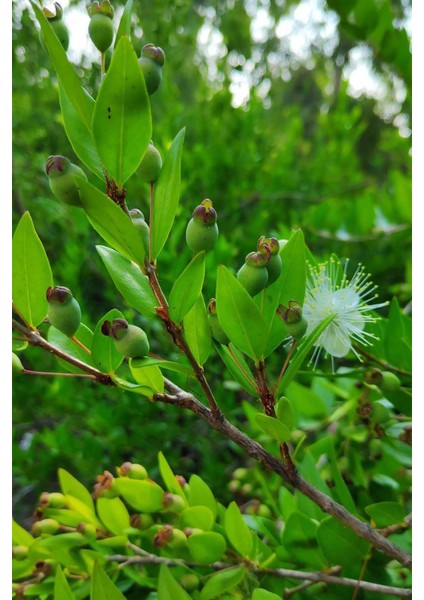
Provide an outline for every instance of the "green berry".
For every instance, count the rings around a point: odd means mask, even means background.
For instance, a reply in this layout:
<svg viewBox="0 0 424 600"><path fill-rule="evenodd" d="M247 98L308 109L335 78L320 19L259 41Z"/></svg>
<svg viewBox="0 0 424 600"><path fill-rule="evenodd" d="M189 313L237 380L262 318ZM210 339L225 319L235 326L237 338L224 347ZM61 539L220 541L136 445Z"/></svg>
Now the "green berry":
<svg viewBox="0 0 424 600"><path fill-rule="evenodd" d="M297 340L304 336L308 327L308 323L303 316L299 321L295 323L286 323L287 332L293 339Z"/></svg>
<svg viewBox="0 0 424 600"><path fill-rule="evenodd" d="M393 373L389 371L382 371L382 380L380 385L380 389L384 392L395 392L399 390L401 385L400 379Z"/></svg>
<svg viewBox="0 0 424 600"><path fill-rule="evenodd" d="M227 335L226 335L219 322L216 310L216 301L214 298L209 301L208 306L208 319L212 335L215 340L221 344L228 345L230 341Z"/></svg>
<svg viewBox="0 0 424 600"><path fill-rule="evenodd" d="M57 492L50 493L44 492L40 495L39 502L39 506L49 508L59 509L63 508L67 506L67 502L64 494Z"/></svg>
<svg viewBox="0 0 424 600"><path fill-rule="evenodd" d="M144 249L147 255L149 252L149 246L150 230L149 226L146 222L143 213L138 209L130 209L130 215L133 223L137 228L140 232L142 238Z"/></svg>
<svg viewBox="0 0 424 600"><path fill-rule="evenodd" d="M80 523L76 528L79 533L83 534L86 539L90 541L96 540L97 536L97 531L96 527L92 524L88 523Z"/></svg>
<svg viewBox="0 0 424 600"><path fill-rule="evenodd" d="M206 199L198 206L193 210L192 218L189 222L186 229L186 241L191 251L195 253L202 251L208 252L213 248L218 237L219 232L217 222L217 214L210 199Z"/></svg>
<svg viewBox="0 0 424 600"><path fill-rule="evenodd" d="M186 504L181 496L169 492L166 493L162 502L165 510L171 512L178 513L182 512L185 508Z"/></svg>
<svg viewBox="0 0 424 600"><path fill-rule="evenodd" d="M118 471L121 476L126 476L132 479L144 480L148 478L148 473L144 466L140 464L127 461L119 467Z"/></svg>
<svg viewBox="0 0 424 600"><path fill-rule="evenodd" d="M54 5L56 10L53 14L48 8L44 8L42 12L49 22L53 30L62 46L66 52L69 46L69 33L67 28L62 19L63 12L62 8L58 2L55 2ZM40 40L44 48L45 46L43 37L40 31Z"/></svg>
<svg viewBox="0 0 424 600"><path fill-rule="evenodd" d="M143 72L147 90L149 95L154 94L160 86L162 79L162 68L165 61L165 54L162 49L151 44L147 44L142 49L141 55L139 59L139 63Z"/></svg>
<svg viewBox="0 0 424 600"><path fill-rule="evenodd" d="M109 336L113 339L116 349L122 354L130 358L140 358L148 354L150 347L146 333L140 328L136 326L128 324L125 319L117 318L112 323L106 320L103 324L102 329L102 333Z"/></svg>
<svg viewBox="0 0 424 600"><path fill-rule="evenodd" d="M17 354L16 354L12 352L12 376L15 377L20 375L24 373L24 368L20 359Z"/></svg>
<svg viewBox="0 0 424 600"><path fill-rule="evenodd" d="M27 558L29 549L28 546L21 545L17 545L12 547L12 558L16 560L23 560Z"/></svg>
<svg viewBox="0 0 424 600"><path fill-rule="evenodd" d="M162 166L162 159L160 154L156 147L150 142L146 152L139 167L138 168L137 173L143 181L147 183L151 183L156 181L160 173Z"/></svg>
<svg viewBox="0 0 424 600"><path fill-rule="evenodd" d="M73 297L72 293L68 288L61 286L51 287L47 288L46 296L48 303L48 317L50 324L71 338L76 332L81 322L81 311L78 303Z"/></svg>
<svg viewBox="0 0 424 600"><path fill-rule="evenodd" d="M196 574L192 573L187 573L183 575L182 575L179 580L179 584L187 591L192 591L196 590L199 586L200 584L200 580L198 576Z"/></svg>
<svg viewBox="0 0 424 600"><path fill-rule="evenodd" d="M32 527L32 531L35 535L48 534L53 535L59 530L60 526L59 522L53 519L48 518L35 522Z"/></svg>
<svg viewBox="0 0 424 600"><path fill-rule="evenodd" d="M95 14L90 18L89 29L89 35L91 40L98 50L103 53L110 47L113 41L114 33L114 29L112 21L108 16L101 14Z"/></svg>
<svg viewBox="0 0 424 600"><path fill-rule="evenodd" d="M302 315L302 307L295 301L289 301L288 306L280 304L277 310L277 314L281 317L285 324L287 332L290 335L296 340L300 339L306 332L308 325L308 323Z"/></svg>
<svg viewBox="0 0 424 600"><path fill-rule="evenodd" d="M59 155L49 156L46 162L46 172L49 177L49 182L52 193L57 199L69 205L81 207L79 191L77 184L74 179L75 176L88 180L83 170L69 161L66 157Z"/></svg>
<svg viewBox="0 0 424 600"><path fill-rule="evenodd" d="M267 286L269 277L266 266L267 262L267 258L260 252L251 252L246 256L245 263L239 270L237 274L237 278L239 281L245 288L252 297L256 295L263 290Z"/></svg>

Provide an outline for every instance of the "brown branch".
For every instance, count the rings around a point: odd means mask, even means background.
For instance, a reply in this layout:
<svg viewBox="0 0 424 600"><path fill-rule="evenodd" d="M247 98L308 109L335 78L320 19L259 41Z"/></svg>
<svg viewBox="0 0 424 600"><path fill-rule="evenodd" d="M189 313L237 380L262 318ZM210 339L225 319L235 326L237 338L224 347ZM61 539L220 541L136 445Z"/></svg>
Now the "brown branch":
<svg viewBox="0 0 424 600"><path fill-rule="evenodd" d="M412 512L406 516L403 523L399 524L395 524L388 526L384 528L376 529L381 536L387 537L391 535L396 533L400 533L412 527Z"/></svg>
<svg viewBox="0 0 424 600"><path fill-rule="evenodd" d="M165 378L165 385L170 394L155 394L155 400L184 408L193 412L210 424L213 428L219 431L238 445L246 454L260 462L264 466L277 474L288 484L310 499L326 513L330 515L352 530L360 537L366 540L376 548L390 557L395 559L408 568L412 568L412 560L409 554L388 540L372 528L369 524L365 523L353 515L341 505L317 489L300 476L297 470L292 471L285 464L269 453L258 443L247 436L223 417L219 420L215 419L210 410L192 395L182 390L172 382Z"/></svg>
<svg viewBox="0 0 424 600"><path fill-rule="evenodd" d="M389 586L337 576L333 573L340 572L340 567L333 567L328 573L324 572L306 572L289 569L263 569L257 568L251 563L242 563L252 572L258 575L266 575L281 578L296 579L308 582L308 585L319 582L347 587L357 587L363 590L378 593L389 594L400 597L412 597L412 593L410 589ZM205 566L195 562L185 561L181 559L167 558L141 551L134 556L122 555L110 555L106 557L108 561L121 563L121 568L125 566L137 564L150 564L159 565L163 564L170 567L183 565L190 568L204 567ZM215 571L236 567L240 565L230 563L220 562L216 562L207 566Z"/></svg>
<svg viewBox="0 0 424 600"><path fill-rule="evenodd" d="M12 318L12 328L20 332L28 343L33 346L38 346L71 364L76 367L94 377L95 380L101 384L111 386L115 385L109 374L104 373L72 356L50 343L41 336L38 331L29 329L24 325Z"/></svg>

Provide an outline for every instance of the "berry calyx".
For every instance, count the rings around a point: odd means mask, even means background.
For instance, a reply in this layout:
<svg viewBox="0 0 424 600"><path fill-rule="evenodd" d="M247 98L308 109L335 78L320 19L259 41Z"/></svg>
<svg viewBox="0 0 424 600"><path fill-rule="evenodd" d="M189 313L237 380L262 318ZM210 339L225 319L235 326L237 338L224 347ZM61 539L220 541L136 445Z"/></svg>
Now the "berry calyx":
<svg viewBox="0 0 424 600"><path fill-rule="evenodd" d="M288 306L280 304L277 310L277 314L281 317L285 324L287 332L293 339L298 340L305 334L308 326L308 322L302 315L302 307L295 301L289 301Z"/></svg>
<svg viewBox="0 0 424 600"><path fill-rule="evenodd" d="M48 304L48 318L51 325L55 327L67 336L72 337L79 327L81 320L81 311L78 303L73 296L71 291L68 288L61 286L47 288L46 297Z"/></svg>

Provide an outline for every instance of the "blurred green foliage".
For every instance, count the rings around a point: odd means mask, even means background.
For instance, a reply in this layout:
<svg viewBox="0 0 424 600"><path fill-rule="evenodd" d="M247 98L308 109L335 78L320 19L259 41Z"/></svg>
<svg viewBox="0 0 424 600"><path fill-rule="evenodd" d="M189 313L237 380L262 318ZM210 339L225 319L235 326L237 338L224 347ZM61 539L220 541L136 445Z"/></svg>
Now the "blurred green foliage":
<svg viewBox="0 0 424 600"><path fill-rule="evenodd" d="M286 239L294 227L301 227L312 254L325 258L334 253L366 265L385 300L395 296L402 309L411 301L411 259L410 68L409 39L402 25L410 10L409 3L385 0L349 1L329 0L316 20L301 21L299 10L305 1L257 3L257 10L269 12L265 34L259 36L253 3L134 0L134 45L151 42L166 50L163 85L152 98L154 144L164 155L177 132L187 126L182 169L182 195L174 228L158 263L165 293L169 293L175 279L191 258L183 236L194 206L211 197L219 217L220 236L214 253L206 258L206 296L214 295L216 266L223 264L236 271L261 234ZM26 377L14 381L14 514L25 525L40 492L56 488L57 467L66 468L90 488L97 474L127 460L143 463L154 477L157 473L157 453L162 449L174 471L187 477L198 472L224 502L253 500L252 489L227 485L235 468L246 463L239 450L194 416L110 389L64 378ZM153 352L174 359L177 355L159 324L147 322L121 301L93 247L100 241L80 210L60 205L52 196L43 167L50 154L64 154L77 163L62 126L56 79L47 54L40 44L34 18L25 3L15 2L13 36L13 188L14 228L25 209L30 211L53 267L55 285L67 285L81 304L85 323L93 329L100 317L114 307L149 333ZM316 464L325 444L327 429L338 426L333 455L359 506L402 497L409 508L409 447L399 440L401 421L380 438L374 423L351 406L335 418L334 413L346 406L339 401L361 396L360 381L312 377L306 373L286 394L294 404L299 432L298 456L303 474L316 484L319 477ZM261 436L245 394L215 356L208 364L208 374L227 415L260 440ZM99 82L98 60L88 39L73 61L88 90L96 94ZM351 89L347 75L359 51L379 88L375 95ZM129 205L147 212L149 188L134 176L127 183ZM22 359L26 367L55 371L54 358L29 347ZM255 470L262 500L287 495L276 480ZM399 368L408 369L391 350L390 332L386 327L379 352ZM310 41L305 56L297 55L290 40L303 35ZM249 93L242 99L234 93L238 77L249 83ZM303 453L300 431L307 431L308 451ZM71 2L71 8L85 11L84 2ZM175 382L187 389L185 377L178 375ZM278 373L279 363L274 356L269 366ZM346 501L344 486L339 483L340 501ZM326 465L321 475L330 477L332 465ZM71 41L74 36L69 8ZM199 391L191 380L189 390ZM124 2L114 2L117 12Z"/></svg>

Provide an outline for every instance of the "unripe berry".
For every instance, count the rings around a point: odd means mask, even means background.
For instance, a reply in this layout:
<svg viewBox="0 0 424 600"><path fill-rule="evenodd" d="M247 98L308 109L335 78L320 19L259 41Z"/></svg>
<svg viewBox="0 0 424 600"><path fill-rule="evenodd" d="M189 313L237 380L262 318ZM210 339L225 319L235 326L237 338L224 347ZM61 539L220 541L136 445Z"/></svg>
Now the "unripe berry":
<svg viewBox="0 0 424 600"><path fill-rule="evenodd" d="M216 309L216 301L213 297L209 302L207 307L208 311L208 319L212 335L215 340L221 344L226 345L229 343L229 339L222 328L219 322Z"/></svg>
<svg viewBox="0 0 424 600"><path fill-rule="evenodd" d="M389 371L382 371L382 381L379 387L384 392L395 392L399 390L401 386L401 382L399 378L393 373Z"/></svg>
<svg viewBox="0 0 424 600"><path fill-rule="evenodd" d="M266 265L268 261L266 256L259 252L251 252L246 256L244 265L239 270L236 277L252 297L256 295L260 292L267 286L269 277Z"/></svg>
<svg viewBox="0 0 424 600"><path fill-rule="evenodd" d="M47 288L46 296L48 303L48 317L50 324L69 337L73 336L79 327L81 320L81 311L78 303L73 297L72 293L68 288L61 286L51 287Z"/></svg>
<svg viewBox="0 0 424 600"><path fill-rule="evenodd" d="M146 333L140 328L136 326L128 324L126 320L121 318L118 318L111 322L109 321L105 321L102 326L102 333L111 337L118 352L130 358L140 358L148 354L150 347Z"/></svg>
<svg viewBox="0 0 424 600"><path fill-rule="evenodd" d="M29 549L28 546L21 545L17 545L12 547L12 558L16 560L23 560L27 558Z"/></svg>
<svg viewBox="0 0 424 600"><path fill-rule="evenodd" d="M295 301L289 301L288 306L280 305L277 310L277 314L282 318L285 324L287 332L293 339L298 340L305 334L308 326L306 319L302 315L302 307Z"/></svg>
<svg viewBox="0 0 424 600"><path fill-rule="evenodd" d="M201 251L207 252L213 248L218 237L219 232L217 222L217 214L210 199L206 199L198 206L193 210L192 218L189 222L186 229L186 240L189 247L193 253L197 253Z"/></svg>
<svg viewBox="0 0 424 600"><path fill-rule="evenodd" d="M97 536L97 531L96 527L92 524L88 523L81 523L77 526L76 531L82 534L83 534L86 539L90 541L96 540Z"/></svg>
<svg viewBox="0 0 424 600"><path fill-rule="evenodd" d="M153 526L154 522L153 517L148 513L144 513L140 514L132 514L130 518L130 523L132 527L137 529L144 530L148 529Z"/></svg>
<svg viewBox="0 0 424 600"><path fill-rule="evenodd" d="M160 173L162 166L162 159L160 154L156 147L150 142L146 152L137 170L137 173L143 181L147 183L151 183L156 181Z"/></svg>
<svg viewBox="0 0 424 600"><path fill-rule="evenodd" d="M48 9L44 8L42 12L49 22L60 43L66 52L69 45L69 34L68 30L66 26L62 20L63 12L61 5L57 2L54 3L55 9L55 13L53 13ZM45 46L42 35L40 35L40 40L44 48Z"/></svg>
<svg viewBox="0 0 424 600"><path fill-rule="evenodd" d="M148 475L147 471L143 465L135 463L128 462L124 462L118 469L119 476L126 476L132 479L144 480L147 479Z"/></svg>
<svg viewBox="0 0 424 600"><path fill-rule="evenodd" d="M265 236L261 236L258 241L258 251L266 256L270 255L266 267L269 275L268 282L268 286L278 279L281 273L282 267L282 260L279 253L280 249L280 245L277 239L272 237L270 238L265 238Z"/></svg>
<svg viewBox="0 0 424 600"><path fill-rule="evenodd" d="M15 377L20 375L24 373L24 368L20 359L17 354L16 354L12 352L12 376Z"/></svg>
<svg viewBox="0 0 424 600"><path fill-rule="evenodd" d="M98 50L103 53L111 46L114 35L113 20L114 10L109 1L110 0L104 0L100 3L96 1L92 3L88 10L90 16L89 31L90 38Z"/></svg>
<svg viewBox="0 0 424 600"><path fill-rule="evenodd" d="M48 534L55 534L59 530L60 526L59 522L53 519L48 518L35 522L32 526L32 531L35 535Z"/></svg>
<svg viewBox="0 0 424 600"><path fill-rule="evenodd" d="M39 506L45 508L52 508L59 509L63 508L67 506L67 502L65 497L62 493L58 492L49 493L44 491L40 496L39 501Z"/></svg>
<svg viewBox="0 0 424 600"><path fill-rule="evenodd" d="M130 215L133 223L137 228L140 232L142 239L145 252L148 254L149 250L149 244L150 230L149 226L146 222L143 214L140 210L135 208L130 210Z"/></svg>
<svg viewBox="0 0 424 600"><path fill-rule="evenodd" d="M186 505L184 501L181 496L167 492L164 497L162 503L166 511L177 513L181 513L185 509Z"/></svg>
<svg viewBox="0 0 424 600"><path fill-rule="evenodd" d="M165 54L162 49L151 44L147 44L142 49L141 55L139 59L139 63L143 72L147 90L149 95L151 95L155 93L159 87L162 79L162 70L165 60Z"/></svg>
<svg viewBox="0 0 424 600"><path fill-rule="evenodd" d="M46 162L46 174L48 175L50 187L53 194L57 199L69 205L81 207L79 192L74 176L80 177L87 181L87 177L80 167L70 162L68 158L60 155L49 156Z"/></svg>
<svg viewBox="0 0 424 600"><path fill-rule="evenodd" d="M200 584L200 580L198 576L196 574L192 573L187 573L183 575L182 575L179 580L179 584L187 591L192 591L196 590L199 586Z"/></svg>

